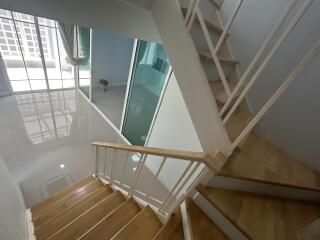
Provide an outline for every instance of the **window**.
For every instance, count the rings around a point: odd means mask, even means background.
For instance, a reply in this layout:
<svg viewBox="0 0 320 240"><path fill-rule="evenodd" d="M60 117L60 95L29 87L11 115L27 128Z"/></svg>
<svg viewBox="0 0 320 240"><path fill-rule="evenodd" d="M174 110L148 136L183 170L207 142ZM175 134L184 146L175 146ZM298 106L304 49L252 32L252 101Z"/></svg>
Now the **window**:
<svg viewBox="0 0 320 240"><path fill-rule="evenodd" d="M74 88L74 72L73 67L65 61L66 55L58 28L56 22L50 19L38 18L36 22L35 17L31 15L0 9L0 50L2 54L12 88L14 92L48 89L69 88Z"/></svg>

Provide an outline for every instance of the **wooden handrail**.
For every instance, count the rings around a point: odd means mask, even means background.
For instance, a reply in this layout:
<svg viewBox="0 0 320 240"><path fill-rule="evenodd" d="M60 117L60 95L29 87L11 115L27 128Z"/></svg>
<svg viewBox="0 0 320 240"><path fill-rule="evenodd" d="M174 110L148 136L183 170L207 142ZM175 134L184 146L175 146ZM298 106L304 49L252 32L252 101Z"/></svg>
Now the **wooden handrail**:
<svg viewBox="0 0 320 240"><path fill-rule="evenodd" d="M199 152L185 151L169 149L149 147L138 146L134 145L130 145L117 143L99 142L95 142L91 144L100 147L112 148L115 149L136 152L143 154L147 154L177 159L188 160L199 162L203 163L213 171L216 172L222 166L226 159L222 153L217 153L214 158L210 154L203 152Z"/></svg>

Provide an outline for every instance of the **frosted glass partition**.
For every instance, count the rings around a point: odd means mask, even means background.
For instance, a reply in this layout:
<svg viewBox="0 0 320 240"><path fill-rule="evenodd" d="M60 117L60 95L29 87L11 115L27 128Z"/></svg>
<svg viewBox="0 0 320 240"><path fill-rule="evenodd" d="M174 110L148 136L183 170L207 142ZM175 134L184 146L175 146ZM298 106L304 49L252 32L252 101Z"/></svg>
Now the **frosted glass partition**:
<svg viewBox="0 0 320 240"><path fill-rule="evenodd" d="M170 68L169 60L165 52L163 45L156 43L140 41L137 48L137 52L134 67L128 98L127 106L123 126L122 133L133 145L144 145L146 140L149 129L156 109L159 98Z"/></svg>

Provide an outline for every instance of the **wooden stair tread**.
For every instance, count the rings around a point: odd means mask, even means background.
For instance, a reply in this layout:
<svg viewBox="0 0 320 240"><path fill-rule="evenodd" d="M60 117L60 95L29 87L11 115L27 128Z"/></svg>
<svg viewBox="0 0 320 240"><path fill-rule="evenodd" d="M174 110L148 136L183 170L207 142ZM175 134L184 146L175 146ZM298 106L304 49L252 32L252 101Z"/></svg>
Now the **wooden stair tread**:
<svg viewBox="0 0 320 240"><path fill-rule="evenodd" d="M191 239L198 240L207 240L211 239L220 240L227 240L229 239L225 234L199 207L195 204L191 198L188 198L186 202L188 218L190 229Z"/></svg>
<svg viewBox="0 0 320 240"><path fill-rule="evenodd" d="M105 198L109 195L113 193L113 191L110 187L106 185L99 188L94 192L81 201L70 207L66 209L54 217L50 219L46 222L42 224L37 228L35 230L35 235L37 240L45 239L49 237L68 224L78 217L83 213Z"/></svg>
<svg viewBox="0 0 320 240"><path fill-rule="evenodd" d="M216 33L221 34L222 34L223 30L219 27L214 24L209 22L205 20L205 23L208 29ZM185 8L181 8L183 15L185 16L187 12L187 9ZM199 19L196 15L195 20L198 24L200 24Z"/></svg>
<svg viewBox="0 0 320 240"><path fill-rule="evenodd" d="M102 220L85 234L77 240L93 240L91 239L99 240L110 239L118 232L134 217L139 213L140 209L132 198L130 198L122 204L111 213Z"/></svg>
<svg viewBox="0 0 320 240"><path fill-rule="evenodd" d="M240 107L238 107L230 118L225 125L226 128L231 141L235 141L237 138L246 127L252 119L253 119L254 115L248 111ZM245 141L244 140L240 147L242 148L244 144Z"/></svg>
<svg viewBox="0 0 320 240"><path fill-rule="evenodd" d="M53 206L48 206L48 208L47 209L43 211L43 213L36 216L32 216L33 224L34 222L35 227L37 227L41 224L47 221L58 214L62 211L69 207L85 198L91 193L98 189L98 188L102 186L102 184L100 180L99 179L95 179L95 180L86 185L82 187L78 188L66 197L52 205Z"/></svg>
<svg viewBox="0 0 320 240"><path fill-rule="evenodd" d="M223 4L223 0L211 0L209 1L217 7L217 8L221 8L222 4Z"/></svg>
<svg viewBox="0 0 320 240"><path fill-rule="evenodd" d="M179 207L178 210L176 210L170 218L162 227L153 240L182 240L184 239L184 235L182 221L181 212Z"/></svg>
<svg viewBox="0 0 320 240"><path fill-rule="evenodd" d="M116 239L127 240L127 239L134 240L140 240L142 239L147 240L151 240L156 236L157 232L161 229L162 225L162 224L157 217L153 211L149 206L147 206L141 210L131 221L127 223L128 224L111 239L114 240L118 240Z"/></svg>
<svg viewBox="0 0 320 240"><path fill-rule="evenodd" d="M202 52L200 51L198 52L201 60L209 63L214 63L214 61L210 54L208 53ZM231 59L227 58L219 57L220 63L226 65L233 65L238 64L238 61L236 60Z"/></svg>
<svg viewBox="0 0 320 240"><path fill-rule="evenodd" d="M47 239L54 240L75 240L79 238L99 222L106 216L109 214L122 203L126 200L124 198L120 192L115 192L110 195L85 212L72 222L53 235Z"/></svg>
<svg viewBox="0 0 320 240"><path fill-rule="evenodd" d="M72 192L78 188L86 185L91 182L95 180L96 179L92 176L89 176L76 182L72 184L60 191L56 193L44 200L38 203L31 207L31 209L30 209L33 216L37 216L37 215L42 213L42 211L46 209L57 201L58 201L72 193Z"/></svg>
<svg viewBox="0 0 320 240"><path fill-rule="evenodd" d="M307 202L267 196L252 193L248 193L216 188L206 187L202 185L198 185L197 190L242 232L250 239L269 240L290 240L294 239L298 231L311 222L320 217L320 207L318 203Z"/></svg>
<svg viewBox="0 0 320 240"><path fill-rule="evenodd" d="M310 190L320 191L320 178L319 173L309 167L302 162L293 158L272 144L268 142L254 133L250 133L241 151L235 151L228 160L219 173L219 175L247 180L264 182L265 183L275 184Z"/></svg>
<svg viewBox="0 0 320 240"><path fill-rule="evenodd" d="M227 95L223 85L221 81L222 80L217 80L213 81L210 81L209 83L213 94L218 101L223 104L226 103L227 99ZM231 92L234 90L237 84L237 81L231 80L232 81L228 81L228 82ZM241 88L240 91L238 91L235 97L236 98L238 97L241 91Z"/></svg>

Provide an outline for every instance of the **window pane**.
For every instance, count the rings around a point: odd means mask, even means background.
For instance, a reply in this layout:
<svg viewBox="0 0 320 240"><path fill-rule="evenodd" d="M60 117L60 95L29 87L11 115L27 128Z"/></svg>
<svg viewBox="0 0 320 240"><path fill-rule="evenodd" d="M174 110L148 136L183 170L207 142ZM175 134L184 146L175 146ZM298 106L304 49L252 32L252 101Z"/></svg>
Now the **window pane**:
<svg viewBox="0 0 320 240"><path fill-rule="evenodd" d="M44 80L30 80L30 82L32 90L42 90L47 89L46 81Z"/></svg>
<svg viewBox="0 0 320 240"><path fill-rule="evenodd" d="M9 20L3 21L6 19L0 19L0 26L6 25L10 30L8 31L0 30L0 43L0 48L8 74L10 80L24 80L28 79L26 71L24 65L23 60L19 46L17 37L16 35L14 26L13 21ZM11 33L12 38L6 37L4 33Z"/></svg>
<svg viewBox="0 0 320 240"><path fill-rule="evenodd" d="M49 88L52 89L61 89L62 87L62 80L49 80Z"/></svg>
<svg viewBox="0 0 320 240"><path fill-rule="evenodd" d="M137 51L138 56L136 59L130 89L130 94L127 101L127 106L122 133L132 144L144 146L147 136L158 102L166 77L167 78L170 67L169 59L166 55L163 45L156 43L140 41Z"/></svg>
<svg viewBox="0 0 320 240"><path fill-rule="evenodd" d="M42 45L44 53L45 64L46 66L47 71L48 79L61 79L61 75L59 58L57 41L56 34L56 29L54 28L44 27L40 26L39 29L40 29L40 33Z"/></svg>
<svg viewBox="0 0 320 240"><path fill-rule="evenodd" d="M38 43L37 36L35 30L35 25L31 23L28 23L16 22L17 29L20 42L22 47L22 51L27 69L28 73L28 77L31 79L45 79L42 63L40 56L40 51ZM31 36L33 40L28 40L25 36ZM30 34L27 33L30 32Z"/></svg>
<svg viewBox="0 0 320 240"><path fill-rule="evenodd" d="M34 19L32 15L30 15L22 13L17 12L13 12L13 17L16 21L17 20L28 22L34 22Z"/></svg>
<svg viewBox="0 0 320 240"><path fill-rule="evenodd" d="M81 63L79 67L79 78L90 78L91 67L90 60L90 29L88 28L82 27L78 27L77 41L78 43L78 58L81 59Z"/></svg>
<svg viewBox="0 0 320 240"><path fill-rule="evenodd" d="M10 12L11 11L0 9L0 15L1 17L12 18Z"/></svg>
<svg viewBox="0 0 320 240"><path fill-rule="evenodd" d="M63 80L63 88L74 88L75 86L74 80L73 79L71 80Z"/></svg>
<svg viewBox="0 0 320 240"><path fill-rule="evenodd" d="M80 86L90 86L90 79L79 79Z"/></svg>
<svg viewBox="0 0 320 240"><path fill-rule="evenodd" d="M25 91L29 91L31 90L29 84L30 83L26 80L27 81L11 81L11 85L14 92Z"/></svg>
<svg viewBox="0 0 320 240"><path fill-rule="evenodd" d="M39 17L38 16L38 21L39 25L42 25L51 27L55 27L55 21L50 19Z"/></svg>

